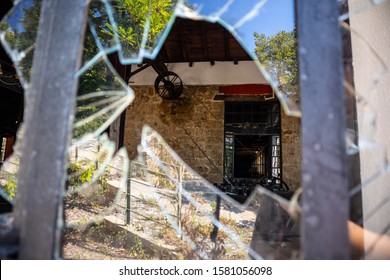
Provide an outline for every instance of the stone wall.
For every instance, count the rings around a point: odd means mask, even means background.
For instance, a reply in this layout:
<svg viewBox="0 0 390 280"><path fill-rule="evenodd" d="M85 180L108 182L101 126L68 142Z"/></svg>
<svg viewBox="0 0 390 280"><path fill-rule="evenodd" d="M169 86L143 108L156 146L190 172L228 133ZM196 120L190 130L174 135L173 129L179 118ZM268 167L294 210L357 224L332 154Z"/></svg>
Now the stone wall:
<svg viewBox="0 0 390 280"><path fill-rule="evenodd" d="M215 94L219 93L219 86L187 86L180 100L172 101L164 100L155 94L153 86L132 86L135 92L135 100L127 109L125 127L125 144L132 159L137 156L136 147L140 142L143 124L149 125L161 135L165 140L178 154L182 159L201 175L212 183L221 183L223 179L224 114L224 102L212 100ZM299 120L282 114L282 152L284 180L294 188L300 186L300 137Z"/></svg>
<svg viewBox="0 0 390 280"><path fill-rule="evenodd" d="M140 142L142 126L147 124L157 131L173 149L177 152L179 156L195 170L212 183L218 183L222 182L223 176L223 161L224 127L223 123L224 109L224 103L212 101L213 96L218 92L218 86L196 86L186 87L180 100L172 101L164 100L155 94L153 86L138 86L133 88L135 92L135 99L132 105L128 108L126 113L125 136L125 145L128 149L129 154L132 159L136 156L136 147ZM203 152L207 153L208 159L204 156Z"/></svg>
<svg viewBox="0 0 390 280"><path fill-rule="evenodd" d="M282 162L283 166L282 173L283 179L291 188L295 190L301 186L301 157L300 118L287 116L282 109L281 118L281 123L282 131L281 135L282 143Z"/></svg>

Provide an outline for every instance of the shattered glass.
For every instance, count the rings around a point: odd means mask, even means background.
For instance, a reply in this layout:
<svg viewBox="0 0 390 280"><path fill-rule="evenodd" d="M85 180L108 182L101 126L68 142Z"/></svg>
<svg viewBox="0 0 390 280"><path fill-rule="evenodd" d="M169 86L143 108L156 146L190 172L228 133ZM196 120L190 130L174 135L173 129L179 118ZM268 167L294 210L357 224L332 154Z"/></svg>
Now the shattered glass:
<svg viewBox="0 0 390 280"><path fill-rule="evenodd" d="M100 39L95 41L100 52L110 53L117 50L118 46L118 39L115 35L114 28L116 28L115 21L113 18L112 8L109 4L109 1L100 1L91 1L90 5L88 21L91 32L93 35L93 41L96 37Z"/></svg>
<svg viewBox="0 0 390 280"><path fill-rule="evenodd" d="M26 88L30 79L31 73L32 62L35 46L35 41L38 31L39 15L41 4L41 0L30 0L26 1L15 1L13 9L2 19L0 27L0 39L5 49L14 63L21 82L24 88Z"/></svg>
<svg viewBox="0 0 390 280"><path fill-rule="evenodd" d="M87 62L81 70L76 74L79 78L79 89L77 99L77 104L73 137L80 140L86 137L96 137L102 133L126 108L134 98L133 93L118 75L105 54L102 56L92 62Z"/></svg>
<svg viewBox="0 0 390 280"><path fill-rule="evenodd" d="M140 153L143 155L144 163L147 167L149 184L155 187L153 196L170 224L175 229L177 234L192 250L200 259L247 259L247 254L254 259L271 258L277 258L282 255L281 251L286 245L289 237L298 237L297 232L292 233L293 225L298 225L299 209L298 204L291 204L287 201L262 188L258 187L242 206L230 196L208 182L183 162L178 156L156 132L146 126L143 131ZM251 243L255 225L257 213L266 213L267 220L257 217L264 223L277 221L274 230L274 236L269 239L265 239L265 243L275 247L272 253L265 253L265 248L259 248ZM287 258L298 257L299 239L295 239L292 246L285 249L291 253ZM164 194L169 190L176 194L176 203L171 207L170 203L165 203ZM268 215L269 211L263 212L268 206L278 208L273 214ZM258 202L260 209L256 207ZM181 241L177 240L174 244Z"/></svg>
<svg viewBox="0 0 390 280"><path fill-rule="evenodd" d="M65 229L69 228L86 229L90 224L97 223L114 212L117 206L118 201L126 183L127 173L129 166L127 154L124 148L115 153L115 145L105 134L97 139L93 139L83 143L72 145L69 152L69 161L67 183L64 204L65 202Z"/></svg>
<svg viewBox="0 0 390 280"><path fill-rule="evenodd" d="M355 117L354 121L349 123L349 130L347 134L347 152L349 157L360 163L359 169L355 170L358 180L352 179L355 184L350 184L351 210L354 224L349 224L351 242L355 241L352 248L356 258L377 259L390 259L388 254L390 230L389 202L390 196L388 185L389 171L388 120L387 111L384 107L388 102L385 88L389 81L389 59L387 50L382 49L388 35L385 27L389 22L388 14L390 10L390 1L370 1L353 0L349 1L339 1L340 9L340 24L342 33L350 35L350 49L344 47L345 67L345 78L344 83L347 97L356 100ZM382 34L379 38L376 34Z"/></svg>
<svg viewBox="0 0 390 280"><path fill-rule="evenodd" d="M272 87L287 115L300 117L297 56L297 45L293 0L257 0L244 1L232 0L205 1L201 0L174 1L155 1L91 0L82 69L75 74L79 79L79 86L72 145L69 149L67 191L64 195L65 212L64 237L64 258L98 259L102 258L221 259L300 259L299 227L300 205L298 185L293 198L287 200L258 184L243 205L234 199L231 194L210 183L185 163L159 134L148 126L144 126L138 150L128 152L139 155L129 163L125 150L115 151L114 144L104 136L97 139L122 112L133 102L135 95L111 64L108 55L117 52L122 64L140 64L157 56L177 17L220 23L241 43ZM339 20L342 33L352 36L352 56L344 64L354 62L353 79L345 78L346 95L356 101L346 134L348 157L360 166L351 177L359 177L356 181L351 179L350 197L353 202L351 212L362 212L350 227L350 234L356 231L365 242L363 250L357 254L356 258L390 258L376 251L381 247L386 247L390 232L390 194L388 190L389 160L388 132L385 87L389 80L389 57L373 41L377 39L370 37L371 30L358 23L378 13L390 11L388 0L352 0L339 2L340 6L347 5L348 9L341 9ZM13 61L24 90L29 86L41 0L21 0L14 2L14 7L0 22L0 40ZM17 183L18 155L21 151L15 147L16 152L3 164L0 173L0 181L6 196L11 200ZM168 111L179 115L186 110L175 111L168 105L161 105ZM202 149L195 138L191 138L198 150ZM85 248L82 252L73 252L77 246ZM202 151L206 158L209 151Z"/></svg>
<svg viewBox="0 0 390 280"><path fill-rule="evenodd" d="M256 0L246 1L244 4L239 1L229 0L221 0L210 3L207 1L192 0L185 3L193 9L181 7L176 11L178 16L186 17L197 20L202 19L213 22L218 22L234 35L258 66L262 74L270 84L279 99L287 114L293 116L300 116L299 101L299 95L297 75L298 71L297 59L297 53L296 30L294 26L294 14L293 1L278 1ZM282 47L278 49L275 45Z"/></svg>

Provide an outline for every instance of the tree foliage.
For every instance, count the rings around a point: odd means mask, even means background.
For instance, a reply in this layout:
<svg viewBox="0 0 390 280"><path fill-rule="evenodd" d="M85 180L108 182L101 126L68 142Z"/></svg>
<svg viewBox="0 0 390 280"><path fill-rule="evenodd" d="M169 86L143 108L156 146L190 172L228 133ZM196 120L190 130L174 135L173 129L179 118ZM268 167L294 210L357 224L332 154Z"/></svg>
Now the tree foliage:
<svg viewBox="0 0 390 280"><path fill-rule="evenodd" d="M260 62L265 68L274 80L278 81L279 89L287 95L294 95L298 92L297 87L298 64L297 63L297 49L295 35L295 30L290 32L281 31L274 35L268 37L263 34L254 33L255 41L255 52Z"/></svg>
<svg viewBox="0 0 390 280"><path fill-rule="evenodd" d="M0 30L5 31L5 38L11 48L22 54L18 57L19 63L19 69L26 80L31 75L31 71L35 42L38 30L39 19L42 0L32 0L31 5L27 8L23 8L23 15L19 21L17 26L13 26L13 22L10 17L8 23L5 19L1 24Z"/></svg>
<svg viewBox="0 0 390 280"><path fill-rule="evenodd" d="M109 47L116 44L114 38L118 35L122 50L125 57L133 56L138 56L144 35L147 35L145 49L149 49L155 46L160 35L165 28L172 16L178 0L111 0L111 6L114 11L114 17L116 24L112 23L105 8L103 1L92 1L90 6L89 17L95 28L96 33L104 47ZM19 67L27 78L31 75L33 52L38 29L41 4L42 0L32 0L31 6L23 8L23 14L18 23L21 29L11 28L7 22L2 22L1 30L9 30L6 34L8 41L12 44L12 48L20 50L32 50L23 60ZM115 77L111 76L104 63L100 63L87 70L79 79L79 96L89 93L103 91L107 90L107 84L110 84ZM87 28L84 44L83 62L86 62L93 58L99 51L94 34ZM95 106L89 106L94 100L90 99L79 101L76 111L76 121L81 120L88 116L97 112L99 108ZM103 115L90 122L89 128L85 126L77 128L74 132L76 137L80 136L103 123L108 116ZM96 97L97 101L104 97ZM145 34L145 28L148 32Z"/></svg>
<svg viewBox="0 0 390 280"><path fill-rule="evenodd" d="M117 33L122 46L122 49L127 57L128 56L139 52L144 35L147 35L145 47L148 49L154 46L159 36L172 16L177 2L177 0L115 0L111 3L115 11L115 16L117 23ZM114 28L109 24L107 24L108 33L113 32ZM148 22L150 24L146 30L147 24ZM145 29L147 33L145 34Z"/></svg>

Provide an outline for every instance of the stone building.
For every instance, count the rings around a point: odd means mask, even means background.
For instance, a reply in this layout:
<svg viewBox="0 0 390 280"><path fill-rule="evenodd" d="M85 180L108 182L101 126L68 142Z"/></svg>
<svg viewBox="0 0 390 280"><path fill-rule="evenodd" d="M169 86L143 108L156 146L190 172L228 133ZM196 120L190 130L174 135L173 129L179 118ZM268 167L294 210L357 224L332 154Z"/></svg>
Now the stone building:
<svg viewBox="0 0 390 280"><path fill-rule="evenodd" d="M187 164L212 183L222 183L223 179L224 147L224 124L225 102L217 102L212 99L219 91L219 85L208 85L186 86L184 93L185 97L180 100L168 102L159 97L151 85L133 86L136 97L133 103L126 111L125 134L124 143L133 159L136 154L136 147L140 143L142 127L147 124L157 131ZM300 186L300 127L298 118L287 116L281 109L281 144L283 179L288 185L295 189ZM203 152L207 153L209 159L204 156Z"/></svg>
<svg viewBox="0 0 390 280"><path fill-rule="evenodd" d="M222 183L224 176L232 179L255 178L261 175L280 177L293 189L300 187L300 123L299 118L288 116L284 112L267 81L251 58L235 39L218 24L179 19L184 29L180 30L174 25L161 50L157 60L163 60L168 70L178 75L183 84L183 91L179 98L172 100L161 98L156 90L155 81L159 71L158 62L140 65L133 65L129 84L135 93L135 99L126 111L124 134L124 144L127 148L132 159L136 156L136 148L140 141L142 126L147 124L157 131L185 162L211 183ZM177 49L177 33L180 33L182 50ZM224 43L220 44L217 39L221 32L225 36ZM196 27L202 26L203 33L195 31ZM207 30L214 33L207 35ZM185 36L192 36L189 41ZM201 38L208 35L208 40ZM188 41L190 45L182 45ZM145 68L138 72L139 67Z"/></svg>

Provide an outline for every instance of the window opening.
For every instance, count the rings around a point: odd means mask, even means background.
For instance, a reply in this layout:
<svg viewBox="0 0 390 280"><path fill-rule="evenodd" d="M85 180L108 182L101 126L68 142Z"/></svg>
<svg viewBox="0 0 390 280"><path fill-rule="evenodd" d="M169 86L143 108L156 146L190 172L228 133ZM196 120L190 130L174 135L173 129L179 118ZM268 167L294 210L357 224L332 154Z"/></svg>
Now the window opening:
<svg viewBox="0 0 390 280"><path fill-rule="evenodd" d="M224 172L225 178L229 178L233 184L228 190L241 195L249 195L256 184L260 184L274 190L282 188L281 134L280 111L280 104L276 101L271 101L267 102L225 102L225 129Z"/></svg>

